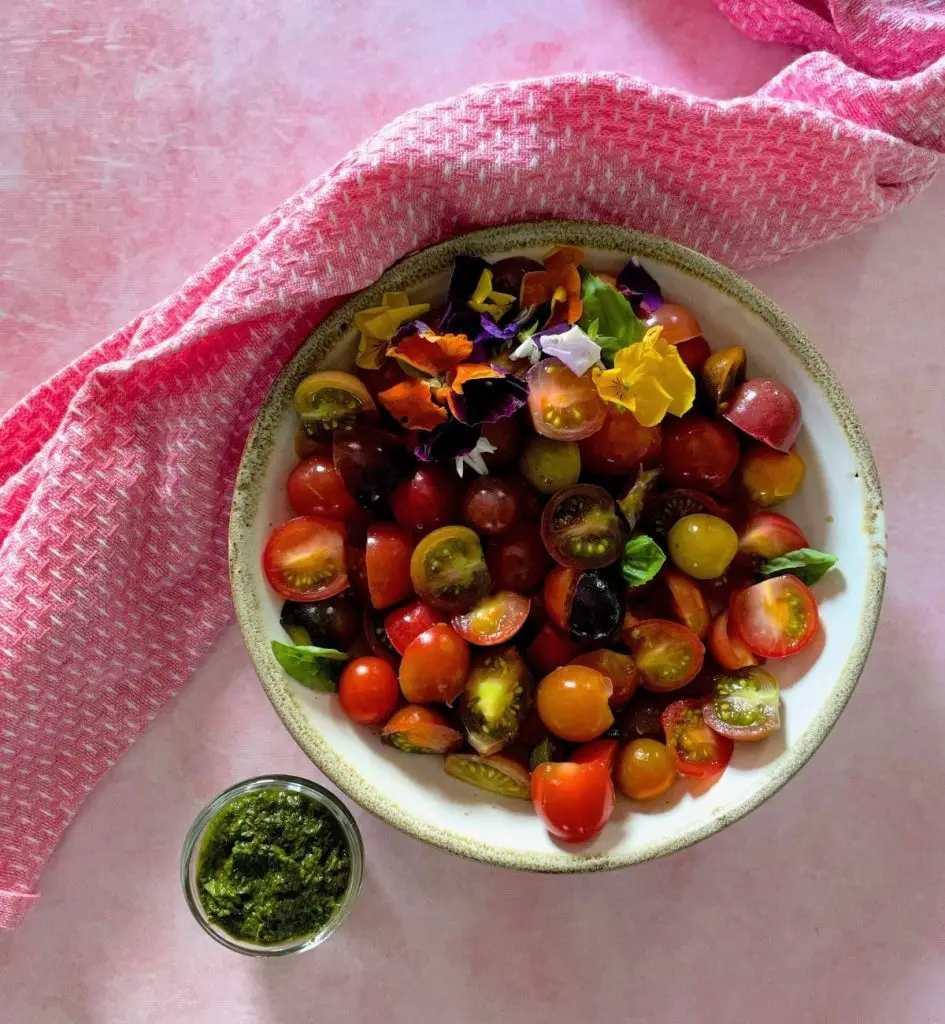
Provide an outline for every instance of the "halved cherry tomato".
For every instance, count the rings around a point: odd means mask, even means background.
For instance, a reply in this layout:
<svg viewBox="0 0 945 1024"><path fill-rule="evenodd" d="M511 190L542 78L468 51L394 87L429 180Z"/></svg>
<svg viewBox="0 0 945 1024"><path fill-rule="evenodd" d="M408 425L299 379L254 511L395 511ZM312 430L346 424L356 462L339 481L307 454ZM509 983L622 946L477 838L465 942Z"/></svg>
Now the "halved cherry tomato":
<svg viewBox="0 0 945 1024"><path fill-rule="evenodd" d="M709 491L723 485L736 469L739 456L738 440L734 430L723 421L710 420L696 414L688 414L680 419L672 418L665 424L663 432L663 461L664 479L671 486L692 488Z"/></svg>
<svg viewBox="0 0 945 1024"><path fill-rule="evenodd" d="M782 452L788 452L793 447L801 426L801 406L794 392L781 382L771 378L754 378L746 381L738 386L730 396L723 413L724 418L749 436Z"/></svg>
<svg viewBox="0 0 945 1024"><path fill-rule="evenodd" d="M502 643L514 636L525 624L531 608L531 599L510 591L502 591L485 597L468 611L452 617L452 626L467 642L481 646L491 646Z"/></svg>
<svg viewBox="0 0 945 1024"><path fill-rule="evenodd" d="M365 603L362 618L365 638L374 655L389 664L396 667L400 661L400 652L394 647L387 633L381 613L372 608L371 603Z"/></svg>
<svg viewBox="0 0 945 1024"><path fill-rule="evenodd" d="M542 599L545 611L553 624L563 631L567 631L571 607L578 578L581 572L579 569L556 565L546 576L542 594Z"/></svg>
<svg viewBox="0 0 945 1024"><path fill-rule="evenodd" d="M707 725L702 715L702 701L694 699L677 701L669 705L664 711L661 719L668 749L673 757L677 771L681 774L692 777L709 778L719 775L730 761L733 750L732 740L718 734Z"/></svg>
<svg viewBox="0 0 945 1024"><path fill-rule="evenodd" d="M549 623L545 623L525 651L525 658L537 676L543 676L573 660L581 651L580 646Z"/></svg>
<svg viewBox="0 0 945 1024"><path fill-rule="evenodd" d="M362 657L348 663L341 674L338 690L341 706L351 719L361 724L376 725L385 722L395 710L400 698L400 690L395 672L385 660L373 657Z"/></svg>
<svg viewBox="0 0 945 1024"><path fill-rule="evenodd" d="M614 804L614 790L609 771L605 765L599 762L584 764L544 762L536 768L531 777L531 795L536 812L550 833L567 842L583 842L591 839L601 831L612 815Z"/></svg>
<svg viewBox="0 0 945 1024"><path fill-rule="evenodd" d="M649 317L645 322L647 327L661 326L663 339L672 344L678 344L701 335L701 328L695 316L687 309L677 304L669 303L662 303Z"/></svg>
<svg viewBox="0 0 945 1024"><path fill-rule="evenodd" d="M300 462L294 468L287 481L287 496L292 509L299 515L314 515L343 522L358 511L358 506L345 489L340 477L335 470L331 455L329 451L315 455Z"/></svg>
<svg viewBox="0 0 945 1024"><path fill-rule="evenodd" d="M763 560L773 559L793 551L810 546L806 537L797 525L787 517L778 513L762 511L754 513L748 520L741 532L738 549L740 554Z"/></svg>
<svg viewBox="0 0 945 1024"><path fill-rule="evenodd" d="M754 653L765 658L781 658L797 653L812 641L819 628L819 617L815 599L806 585L791 574L765 580L741 591L732 598L730 609L731 627Z"/></svg>
<svg viewBox="0 0 945 1024"><path fill-rule="evenodd" d="M528 771L516 761L502 755L480 756L469 754L451 754L446 759L444 768L447 774L491 793L501 796L526 800L530 798L530 779Z"/></svg>
<svg viewBox="0 0 945 1024"><path fill-rule="evenodd" d="M398 654L403 655L410 643L431 627L444 621L443 615L419 600L390 612L384 620L384 628L391 644Z"/></svg>
<svg viewBox="0 0 945 1024"><path fill-rule="evenodd" d="M584 744L575 750L569 758L570 762L578 764L601 763L606 767L608 774L612 774L620 743L617 739L602 738Z"/></svg>
<svg viewBox="0 0 945 1024"><path fill-rule="evenodd" d="M398 603L413 593L410 571L413 542L402 528L390 523L375 523L368 528L365 556L365 567L370 601L375 608L382 609Z"/></svg>
<svg viewBox="0 0 945 1024"><path fill-rule="evenodd" d="M711 618L708 604L697 584L683 573L670 569L664 569L661 576L669 591L671 611L681 623L691 630L700 640L704 640L708 632Z"/></svg>
<svg viewBox="0 0 945 1024"><path fill-rule="evenodd" d="M462 693L469 673L471 658L468 644L449 624L441 623L432 627L418 637L406 648L400 665L399 678L401 689L406 699L411 703L424 703L438 701L450 704Z"/></svg>
<svg viewBox="0 0 945 1024"><path fill-rule="evenodd" d="M489 572L496 587L520 593L529 593L541 585L551 561L535 523L523 523L514 527L501 537L491 538L488 543L486 558Z"/></svg>
<svg viewBox="0 0 945 1024"><path fill-rule="evenodd" d="M599 649L578 656L572 660L571 664L589 667L601 673L611 681L612 691L609 701L612 710L621 707L631 699L639 686L640 674L632 658L627 654L607 649Z"/></svg>
<svg viewBox="0 0 945 1024"><path fill-rule="evenodd" d="M608 678L596 670L580 665L569 664L554 670L542 679L537 689L536 704L539 715L547 728L562 739L582 743L597 738L614 723L609 703L613 688Z"/></svg>
<svg viewBox="0 0 945 1024"><path fill-rule="evenodd" d="M763 668L753 667L720 675L715 680L712 693L704 700L702 708L705 721L716 732L735 741L756 741L764 738L780 728L780 694L776 679Z"/></svg>
<svg viewBox="0 0 945 1024"><path fill-rule="evenodd" d="M614 562L622 552L626 535L626 527L618 514L613 497L602 488L595 485L584 484L568 488L555 494L546 504L541 521L541 536L549 553L561 565L586 569L601 568Z"/></svg>
<svg viewBox="0 0 945 1024"><path fill-rule="evenodd" d="M556 440L575 441L589 436L599 430L606 416L606 408L589 374L580 378L557 359L545 359L530 369L527 378L529 387L528 406L536 433Z"/></svg>
<svg viewBox="0 0 945 1024"><path fill-rule="evenodd" d="M435 608L454 614L472 608L491 588L491 581L478 534L466 527L450 526L435 530L423 537L414 550L410 563L410 574L414 588L419 596Z"/></svg>
<svg viewBox="0 0 945 1024"><path fill-rule="evenodd" d="M637 738L628 743L620 752L616 765L615 780L620 791L630 799L645 800L655 799L665 793L677 778L677 771L673 756L664 743L652 738Z"/></svg>
<svg viewBox="0 0 945 1024"><path fill-rule="evenodd" d="M751 447L742 458L740 470L741 481L749 498L754 504L764 507L770 507L779 504L792 496L799 490L805 476L805 463L795 449L784 454L759 443Z"/></svg>
<svg viewBox="0 0 945 1024"><path fill-rule="evenodd" d="M331 597L343 590L349 585L345 559L345 537L343 527L337 522L313 516L303 516L291 520L276 528L270 537L263 554L263 567L269 583L280 596L300 602L316 601Z"/></svg>
<svg viewBox="0 0 945 1024"><path fill-rule="evenodd" d="M582 468L591 472L607 475L628 475L636 472L641 465L647 468L659 462L662 439L661 426L643 427L632 413L611 406L601 428L595 433L581 440L579 444Z"/></svg>
<svg viewBox="0 0 945 1024"><path fill-rule="evenodd" d="M717 409L722 408L732 390L745 378L746 351L740 346L732 346L717 351L708 358L702 370L702 382L706 393Z"/></svg>
<svg viewBox="0 0 945 1024"><path fill-rule="evenodd" d="M399 484L390 499L391 509L397 522L407 530L420 534L448 525L455 517L458 505L459 487L456 475L437 466L421 466L409 477Z"/></svg>
<svg viewBox="0 0 945 1024"><path fill-rule="evenodd" d="M309 375L302 380L295 392L293 403L306 433L315 435L353 426L357 423L373 422L377 417L376 407L366 387L357 377L343 371L321 371Z"/></svg>
<svg viewBox="0 0 945 1024"><path fill-rule="evenodd" d="M381 737L384 742L404 752L426 754L445 754L458 749L463 743L463 734L450 726L446 718L438 712L427 707L410 705L395 712L382 731Z"/></svg>
<svg viewBox="0 0 945 1024"><path fill-rule="evenodd" d="M533 679L516 648L509 646L478 653L465 685L461 706L461 718L470 744L479 754L488 755L496 753L515 739L532 705Z"/></svg>
<svg viewBox="0 0 945 1024"><path fill-rule="evenodd" d="M760 664L762 659L758 658L731 629L729 623L729 613L727 609L720 612L712 622L708 636L708 646L713 658L722 668L732 671Z"/></svg>
<svg viewBox="0 0 945 1024"><path fill-rule="evenodd" d="M681 688L696 678L703 665L705 647L693 631L678 623L667 620L653 619L635 623L624 636L641 676L641 686L655 692L667 692Z"/></svg>

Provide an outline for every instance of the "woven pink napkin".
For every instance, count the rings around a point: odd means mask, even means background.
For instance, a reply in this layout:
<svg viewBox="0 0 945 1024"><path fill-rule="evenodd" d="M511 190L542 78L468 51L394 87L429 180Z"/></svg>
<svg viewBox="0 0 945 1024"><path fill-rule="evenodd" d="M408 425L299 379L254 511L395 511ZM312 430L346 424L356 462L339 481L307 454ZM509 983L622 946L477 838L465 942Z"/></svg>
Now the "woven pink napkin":
<svg viewBox="0 0 945 1024"><path fill-rule="evenodd" d="M813 49L751 98L709 102L616 74L580 75L487 87L405 114L297 194L167 298L29 395L0 422L0 925L14 926L32 904L40 870L85 795L191 673L230 616L225 540L228 505L238 459L254 413L275 375L307 333L341 297L372 282L402 255L473 227L534 218L591 219L636 227L675 239L739 268L754 266L876 221L929 183L945 157L945 9L934 3L868 0L715 0L731 19L750 35Z"/></svg>

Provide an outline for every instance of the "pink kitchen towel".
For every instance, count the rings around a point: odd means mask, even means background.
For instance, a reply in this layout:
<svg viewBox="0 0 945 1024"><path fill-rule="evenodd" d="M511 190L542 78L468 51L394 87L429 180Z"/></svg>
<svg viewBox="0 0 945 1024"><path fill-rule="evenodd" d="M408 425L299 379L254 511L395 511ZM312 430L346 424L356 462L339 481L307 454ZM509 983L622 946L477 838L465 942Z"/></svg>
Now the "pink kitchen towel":
<svg viewBox="0 0 945 1024"><path fill-rule="evenodd" d="M926 185L945 162L945 4L912 0L716 0L731 20L751 36L797 44L811 50L750 98L707 101L610 72L486 86L403 115L290 199L168 297L26 397L0 423L0 925L15 926L33 903L42 866L86 794L193 671L231 614L226 568L226 515L240 452L256 409L281 366L328 310L405 254L475 227L538 218L588 219L632 226L677 240L739 268L755 266L869 224L897 208Z"/></svg>

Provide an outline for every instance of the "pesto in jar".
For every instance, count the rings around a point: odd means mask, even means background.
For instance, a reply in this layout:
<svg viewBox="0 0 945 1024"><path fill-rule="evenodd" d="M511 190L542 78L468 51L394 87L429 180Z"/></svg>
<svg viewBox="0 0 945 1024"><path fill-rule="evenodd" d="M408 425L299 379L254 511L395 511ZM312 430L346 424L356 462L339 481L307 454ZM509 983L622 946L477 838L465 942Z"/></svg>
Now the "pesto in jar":
<svg viewBox="0 0 945 1024"><path fill-rule="evenodd" d="M331 812L306 795L273 788L244 794L227 805L211 821L201 847L197 873L197 894L209 921L237 939L270 946L316 933L327 923L345 894L351 870L350 850L345 835Z"/></svg>

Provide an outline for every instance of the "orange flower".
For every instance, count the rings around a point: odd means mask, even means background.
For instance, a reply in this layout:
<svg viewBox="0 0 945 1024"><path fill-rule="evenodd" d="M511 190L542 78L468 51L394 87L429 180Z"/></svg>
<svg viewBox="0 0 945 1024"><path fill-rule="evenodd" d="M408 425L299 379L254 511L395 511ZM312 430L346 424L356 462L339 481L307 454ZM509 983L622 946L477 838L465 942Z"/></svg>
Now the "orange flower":
<svg viewBox="0 0 945 1024"><path fill-rule="evenodd" d="M418 332L405 338L388 348L387 354L402 363L431 376L441 376L468 357L473 349L472 342L464 335L453 334L439 335Z"/></svg>
<svg viewBox="0 0 945 1024"><path fill-rule="evenodd" d="M552 314L549 324L564 322L576 323L584 312L581 297L581 280L578 266L585 256L581 249L571 246L562 246L552 251L544 260L545 270L526 273L522 281L520 302L523 307L538 305L550 301L552 305Z"/></svg>
<svg viewBox="0 0 945 1024"><path fill-rule="evenodd" d="M431 430L446 421L448 415L446 409L434 403L431 385L426 381L412 377L377 395L378 400L397 422L407 429L422 430Z"/></svg>
<svg viewBox="0 0 945 1024"><path fill-rule="evenodd" d="M504 375L486 364L463 364L456 367L451 377L450 383L452 391L463 394L463 384L472 379L500 377Z"/></svg>

